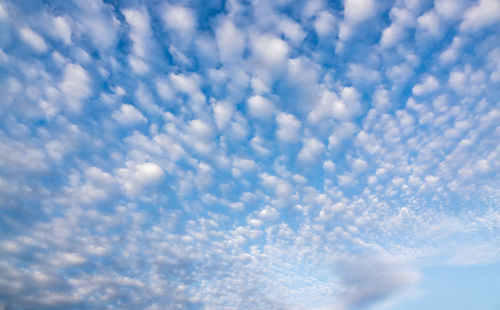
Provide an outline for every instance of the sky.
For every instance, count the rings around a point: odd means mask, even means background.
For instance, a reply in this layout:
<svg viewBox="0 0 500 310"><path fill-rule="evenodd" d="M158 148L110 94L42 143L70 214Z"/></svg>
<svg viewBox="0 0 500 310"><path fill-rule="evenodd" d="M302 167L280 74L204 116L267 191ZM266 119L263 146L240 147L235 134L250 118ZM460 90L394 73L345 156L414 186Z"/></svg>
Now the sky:
<svg viewBox="0 0 500 310"><path fill-rule="evenodd" d="M346 0L342 1L234 0L141 1L137 0L0 0L0 309L196 309L301 310L500 309L500 236L500 0Z"/></svg>

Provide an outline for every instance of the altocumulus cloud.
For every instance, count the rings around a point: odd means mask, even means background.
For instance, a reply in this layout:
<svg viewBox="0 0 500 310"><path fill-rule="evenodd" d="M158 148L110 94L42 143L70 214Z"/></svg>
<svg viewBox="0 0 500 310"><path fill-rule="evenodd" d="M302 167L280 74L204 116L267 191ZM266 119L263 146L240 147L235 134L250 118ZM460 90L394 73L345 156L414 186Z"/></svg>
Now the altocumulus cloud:
<svg viewBox="0 0 500 310"><path fill-rule="evenodd" d="M159 1L57 0L35 2L0 0L0 309L375 309L395 304L415 292L424 267L498 262L500 243L500 145L500 48L500 2L496 0L375 1L371 0L321 1Z"/></svg>

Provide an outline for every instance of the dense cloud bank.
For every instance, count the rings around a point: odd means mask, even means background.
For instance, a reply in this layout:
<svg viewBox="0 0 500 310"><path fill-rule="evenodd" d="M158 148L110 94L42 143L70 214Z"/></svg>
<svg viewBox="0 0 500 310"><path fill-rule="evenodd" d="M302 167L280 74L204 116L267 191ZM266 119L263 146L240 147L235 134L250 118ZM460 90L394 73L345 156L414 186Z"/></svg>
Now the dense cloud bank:
<svg viewBox="0 0 500 310"><path fill-rule="evenodd" d="M51 1L0 1L0 299L1 309L367 309L411 290L419 279L419 267L449 264L475 264L497 261L500 256L500 145L500 2L496 0L375 1L371 0L319 1L105 1L97 0Z"/></svg>

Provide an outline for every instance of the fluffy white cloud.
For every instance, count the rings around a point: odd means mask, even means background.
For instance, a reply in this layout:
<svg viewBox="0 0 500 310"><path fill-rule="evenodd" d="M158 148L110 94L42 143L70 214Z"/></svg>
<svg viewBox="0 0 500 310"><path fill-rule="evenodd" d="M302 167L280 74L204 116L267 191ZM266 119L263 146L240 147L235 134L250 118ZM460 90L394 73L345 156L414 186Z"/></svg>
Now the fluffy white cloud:
<svg viewBox="0 0 500 310"><path fill-rule="evenodd" d="M45 52L48 50L48 46L46 44L44 39L37 33L31 29L27 27L22 27L19 31L22 39L36 51L39 52Z"/></svg>
<svg viewBox="0 0 500 310"><path fill-rule="evenodd" d="M289 143L297 142L300 136L299 131L301 128L301 123L296 117L291 114L283 113L285 112L281 112L276 116L276 120L278 127L276 134L279 140Z"/></svg>
<svg viewBox="0 0 500 310"><path fill-rule="evenodd" d="M344 5L344 19L350 23L357 23L362 22L373 16L376 12L375 2L372 0L345 0Z"/></svg>
<svg viewBox="0 0 500 310"><path fill-rule="evenodd" d="M230 103L226 102L218 102L213 104L212 103L212 108L215 121L217 126L219 130L223 130L227 125L233 116L234 112L234 108Z"/></svg>
<svg viewBox="0 0 500 310"><path fill-rule="evenodd" d="M52 21L53 23L54 34L60 39L68 46L71 42L72 30L69 22L68 19L62 16L56 16L58 17L54 17Z"/></svg>
<svg viewBox="0 0 500 310"><path fill-rule="evenodd" d="M101 0L75 0L77 7L82 11L76 16L75 21L81 35L89 36L95 46L101 49L107 49L114 45L116 41L116 35L120 25L119 21L112 12L112 7Z"/></svg>
<svg viewBox="0 0 500 310"><path fill-rule="evenodd" d="M269 206L265 206L265 208L261 210L260 210L258 214L261 219L266 220L273 220L279 217L279 213L276 209Z"/></svg>
<svg viewBox="0 0 500 310"><path fill-rule="evenodd" d="M287 43L283 40L279 38L266 35L254 37L252 41L252 50L253 54L256 58L257 62L260 66L271 67L279 67L284 66L288 58L289 48Z"/></svg>
<svg viewBox="0 0 500 310"><path fill-rule="evenodd" d="M132 162L127 162L126 167L116 170L116 174L118 175L120 183L122 184L125 192L128 196L133 197L137 196L142 192L144 188L159 183L163 179L164 175L163 169L156 164L151 162L141 163L137 164Z"/></svg>
<svg viewBox="0 0 500 310"><path fill-rule="evenodd" d="M331 35L336 29L336 20L334 16L330 13L327 11L322 11L318 13L314 23L314 27L316 31L317 34L321 37Z"/></svg>
<svg viewBox="0 0 500 310"><path fill-rule="evenodd" d="M438 90L440 85L438 79L431 75L427 75L422 79L421 83L415 85L412 89L412 91L414 95L423 96L436 91Z"/></svg>
<svg viewBox="0 0 500 310"><path fill-rule="evenodd" d="M62 80L59 85L61 91L65 94L66 100L66 104L68 104L70 109L75 110L81 109L80 108L81 101L89 97L92 92L91 85L92 80L90 76L85 69L84 69L78 64L73 64L71 63L66 65L63 72L63 76Z"/></svg>
<svg viewBox="0 0 500 310"><path fill-rule="evenodd" d="M274 105L271 101L264 97L257 95L250 97L247 101L247 110L250 116L257 118L263 119L270 118L274 113Z"/></svg>
<svg viewBox="0 0 500 310"><path fill-rule="evenodd" d="M317 159L325 150L326 149L324 144L319 140L315 138L306 138L303 142L303 146L298 155L298 159L303 161L310 162L311 162Z"/></svg>
<svg viewBox="0 0 500 310"><path fill-rule="evenodd" d="M467 9L464 14L464 18L460 26L460 29L467 32L475 32L481 29L492 25L500 21L500 2L497 0L480 0L478 4Z"/></svg>
<svg viewBox="0 0 500 310"><path fill-rule="evenodd" d="M167 28L177 31L181 35L190 35L194 32L197 25L196 17L193 11L189 8L181 6L171 5L167 5L163 16L163 20Z"/></svg>
<svg viewBox="0 0 500 310"><path fill-rule="evenodd" d="M114 112L113 111L112 117L119 123L125 125L131 125L144 122L147 122L147 120L142 113L133 106L128 104L123 104L120 108L120 109Z"/></svg>
<svg viewBox="0 0 500 310"><path fill-rule="evenodd" d="M237 28L235 24L231 20L227 18L221 18L219 22L218 26L215 30L217 44L221 61L225 63L229 62L233 62L240 59L245 48L245 34Z"/></svg>

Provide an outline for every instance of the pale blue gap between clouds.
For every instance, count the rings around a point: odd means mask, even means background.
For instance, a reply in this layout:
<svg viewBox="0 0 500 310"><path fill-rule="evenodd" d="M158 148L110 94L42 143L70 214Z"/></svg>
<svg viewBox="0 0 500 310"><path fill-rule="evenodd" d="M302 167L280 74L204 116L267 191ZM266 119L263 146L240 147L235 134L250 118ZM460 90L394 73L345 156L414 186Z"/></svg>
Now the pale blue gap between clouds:
<svg viewBox="0 0 500 310"><path fill-rule="evenodd" d="M434 310L450 304L445 295L455 292L456 282L472 283L470 304L482 309L498 309L498 299L484 293L492 291L484 268L495 273L500 256L500 183L500 0L376 1L372 0L320 1L182 1L174 2L77 0L73 1L0 1L0 6L0 120L0 309L395 309L419 304ZM448 268L465 276L449 279ZM444 288L440 297L432 293L437 284Z"/></svg>

